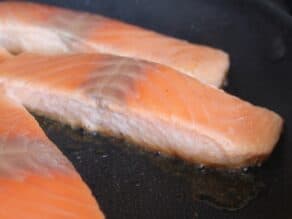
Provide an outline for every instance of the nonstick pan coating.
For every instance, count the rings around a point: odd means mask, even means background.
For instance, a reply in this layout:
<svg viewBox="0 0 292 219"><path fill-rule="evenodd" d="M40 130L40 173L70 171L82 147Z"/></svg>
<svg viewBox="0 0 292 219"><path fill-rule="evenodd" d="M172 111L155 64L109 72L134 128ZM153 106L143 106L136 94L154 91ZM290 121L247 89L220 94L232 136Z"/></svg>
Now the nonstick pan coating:
<svg viewBox="0 0 292 219"><path fill-rule="evenodd" d="M257 168L241 173L223 173L204 169L200 170L175 159L165 158L158 154L147 153L139 151L119 140L90 135L81 130L73 130L60 124L38 117L49 136L70 159L93 191L107 217L111 219L136 218L142 219L185 218L244 218L287 219L292 218L292 135L291 131L292 121L292 56L291 19L284 7L268 0L151 0L43 0L39 2L102 14L158 31L162 33L197 43L201 43L220 48L228 52L231 57L231 69L228 78L228 85L225 89L229 92L258 105L265 106L281 114L285 120L285 129L278 146L270 158L261 168Z"/></svg>

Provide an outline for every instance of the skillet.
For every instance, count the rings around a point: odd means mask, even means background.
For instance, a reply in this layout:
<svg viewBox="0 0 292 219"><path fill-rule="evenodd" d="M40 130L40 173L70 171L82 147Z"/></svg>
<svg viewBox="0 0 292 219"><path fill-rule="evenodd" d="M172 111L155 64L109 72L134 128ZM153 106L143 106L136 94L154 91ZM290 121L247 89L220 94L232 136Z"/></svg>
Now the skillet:
<svg viewBox="0 0 292 219"><path fill-rule="evenodd" d="M82 130L73 130L68 127L41 117L37 117L47 134L60 148L73 163L81 175L88 184L97 198L107 218L142 218L227 218L276 218L287 219L292 218L292 142L292 134L290 128L292 124L292 90L291 81L292 57L291 18L284 4L269 0L123 0L39 0L39 2L102 14L192 42L206 44L227 51L231 57L231 68L225 90L255 104L265 106L279 113L285 120L285 130L277 147L271 157L262 167L250 169L239 173L214 171L209 169L201 169L178 160L140 151L120 140L87 133Z"/></svg>

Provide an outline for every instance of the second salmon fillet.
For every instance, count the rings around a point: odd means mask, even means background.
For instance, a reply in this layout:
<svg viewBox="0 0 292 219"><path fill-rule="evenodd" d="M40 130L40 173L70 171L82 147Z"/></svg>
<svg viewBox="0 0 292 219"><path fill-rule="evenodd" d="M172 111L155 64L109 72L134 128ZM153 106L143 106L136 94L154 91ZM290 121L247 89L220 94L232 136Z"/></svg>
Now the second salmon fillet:
<svg viewBox="0 0 292 219"><path fill-rule="evenodd" d="M13 53L26 52L31 52L43 54L53 54L81 52L99 52L128 57L137 58L166 65L192 77L194 77L206 83L218 87L222 85L229 67L229 57L225 52L205 46L194 44L181 40L170 37L132 25L101 16L54 7L31 3L3 2L0 5L0 46L5 47Z"/></svg>
<svg viewBox="0 0 292 219"><path fill-rule="evenodd" d="M73 126L80 126L91 131L99 131L104 133L129 139L148 149L163 152L167 154L177 156L192 162L212 166L230 168L238 168L258 164L270 155L280 136L283 121L280 116L273 112L250 104L215 88L203 84L170 68L160 65L126 58L97 54L88 54L49 56L41 56L29 54L24 54L3 62L0 66L0 81L5 87L9 95L18 100L31 110L69 124Z"/></svg>
<svg viewBox="0 0 292 219"><path fill-rule="evenodd" d="M24 108L20 103L4 95L3 91L1 88L0 99L0 200L1 204L0 209L0 219L39 219L43 218L52 219L104 219L104 216L100 209L91 192L76 171L70 162L46 136L36 121Z"/></svg>

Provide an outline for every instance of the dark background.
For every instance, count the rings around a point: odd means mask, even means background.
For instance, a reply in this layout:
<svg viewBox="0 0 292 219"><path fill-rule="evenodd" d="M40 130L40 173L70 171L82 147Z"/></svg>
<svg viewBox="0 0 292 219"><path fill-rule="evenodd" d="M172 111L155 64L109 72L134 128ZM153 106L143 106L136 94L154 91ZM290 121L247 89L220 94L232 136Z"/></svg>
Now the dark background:
<svg viewBox="0 0 292 219"><path fill-rule="evenodd" d="M292 219L292 135L291 131L292 119L292 45L291 30L292 24L288 6L292 5L292 1L246 0L86 0L42 0L41 2L102 14L158 31L159 32L197 43L201 43L220 48L228 52L231 57L231 68L228 78L229 84L225 89L229 92L253 103L270 108L282 115L285 120L285 129L278 145L271 157L261 168L252 169L242 173L220 173L209 170L199 170L194 167L172 159L166 159L156 154L145 153L127 146L124 142L98 136L93 137L81 131L73 131L66 127L39 118L48 135L55 141L74 164L92 190L108 218L148 218L169 218L236 218Z"/></svg>

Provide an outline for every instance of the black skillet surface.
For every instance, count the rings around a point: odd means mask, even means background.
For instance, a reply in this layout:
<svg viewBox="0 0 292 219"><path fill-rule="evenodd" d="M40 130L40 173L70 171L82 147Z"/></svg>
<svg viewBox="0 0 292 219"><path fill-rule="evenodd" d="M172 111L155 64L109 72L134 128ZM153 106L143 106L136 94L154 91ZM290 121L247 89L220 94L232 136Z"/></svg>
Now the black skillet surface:
<svg viewBox="0 0 292 219"><path fill-rule="evenodd" d="M288 219L292 218L292 134L290 128L292 124L292 35L289 30L291 26L291 19L282 6L281 7L268 0L113 0L42 0L41 2L82 10L99 13L152 29L156 31L198 43L202 43L223 49L231 55L231 70L228 78L229 84L226 88L227 91L249 101L269 108L281 114L286 119L285 130L278 146L269 161L260 168L256 168L243 173L223 173L205 169L201 170L177 160L162 157L158 155L139 151L119 140L90 135L80 130L74 131L67 127L39 118L48 135L52 138L74 164L82 176L89 185L108 218L112 219L153 218L243 218Z"/></svg>

